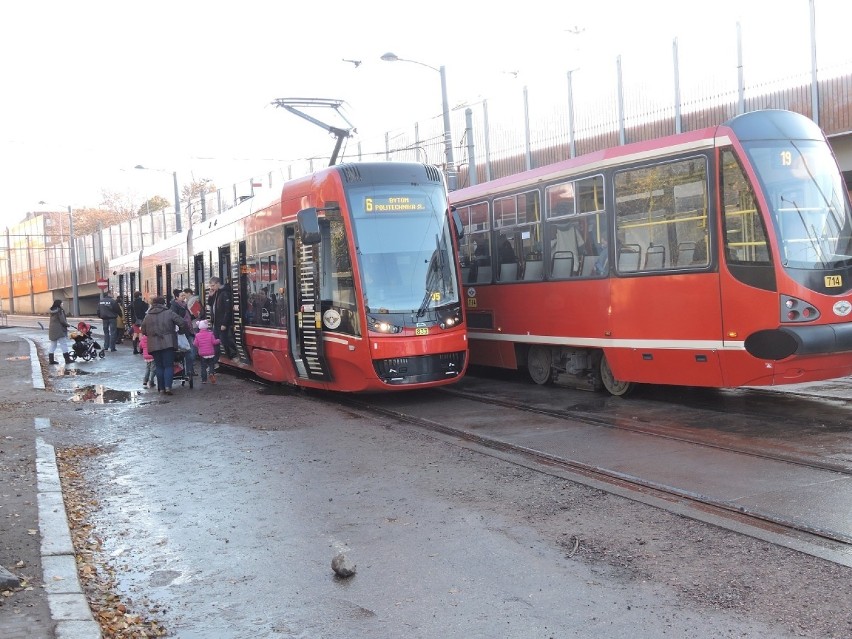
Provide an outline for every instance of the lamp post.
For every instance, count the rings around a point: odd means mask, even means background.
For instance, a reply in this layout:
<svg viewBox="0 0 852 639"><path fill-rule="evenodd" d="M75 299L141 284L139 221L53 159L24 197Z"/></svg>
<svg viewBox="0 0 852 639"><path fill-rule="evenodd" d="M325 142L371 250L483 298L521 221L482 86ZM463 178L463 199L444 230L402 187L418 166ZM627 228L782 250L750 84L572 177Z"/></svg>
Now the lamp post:
<svg viewBox="0 0 852 639"><path fill-rule="evenodd" d="M381 56L381 60L391 62L402 61L417 64L433 70L439 73L441 81L442 105L444 136L444 142L446 161L446 168L448 180L448 188L452 191L456 189L456 177L452 140L449 105L447 91L445 66L435 67L415 60L400 58L395 53L388 52Z"/></svg>
<svg viewBox="0 0 852 639"><path fill-rule="evenodd" d="M182 228L180 202L178 180L176 171L168 171L161 169L151 168L136 164L135 169L157 171L167 173L171 173L173 177L175 210L175 220L176 232L181 232Z"/></svg>
<svg viewBox="0 0 852 639"><path fill-rule="evenodd" d="M68 204L67 209L69 217L69 242L71 274L72 302L71 314L74 316L79 316L79 289L78 278L77 259L72 207ZM48 204L44 201L40 201L39 204L42 205Z"/></svg>

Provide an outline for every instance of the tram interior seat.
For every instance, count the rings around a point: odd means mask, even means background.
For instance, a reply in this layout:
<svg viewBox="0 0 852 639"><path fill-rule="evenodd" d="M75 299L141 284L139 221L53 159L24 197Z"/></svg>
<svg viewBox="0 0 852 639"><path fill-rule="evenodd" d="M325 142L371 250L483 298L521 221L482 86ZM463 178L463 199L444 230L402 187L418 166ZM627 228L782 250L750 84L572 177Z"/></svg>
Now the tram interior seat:
<svg viewBox="0 0 852 639"><path fill-rule="evenodd" d="M467 284L472 282L471 278L472 272L472 267L462 267L461 272L462 282Z"/></svg>
<svg viewBox="0 0 852 639"><path fill-rule="evenodd" d="M651 245L646 251L644 265L644 270L660 270L664 268L666 255L665 247L661 245Z"/></svg>
<svg viewBox="0 0 852 639"><path fill-rule="evenodd" d="M677 266L687 266L692 264L694 254L696 245L695 242L682 242L678 244L678 249Z"/></svg>
<svg viewBox="0 0 852 639"><path fill-rule="evenodd" d="M641 247L637 244L624 244L619 247L618 254L618 270L621 272L634 272L638 271L641 260Z"/></svg>
<svg viewBox="0 0 852 639"><path fill-rule="evenodd" d="M580 248L583 244L583 240L575 224L557 226L555 236L551 244L551 248L554 261L552 265L552 277L570 277L576 273L576 269L579 265L575 257L580 254ZM558 275L554 272L559 256L565 257L571 255L571 263L569 271ZM561 267L568 266L564 262Z"/></svg>
<svg viewBox="0 0 852 639"><path fill-rule="evenodd" d="M510 263L504 263L500 265L499 278L501 282L514 281L518 280L518 262L512 262Z"/></svg>
<svg viewBox="0 0 852 639"><path fill-rule="evenodd" d="M490 283L492 278L492 270L491 266L480 265L477 270L476 283Z"/></svg>
<svg viewBox="0 0 852 639"><path fill-rule="evenodd" d="M542 279L543 273L543 261L539 260L533 261L526 261L523 273L523 281L538 281Z"/></svg>
<svg viewBox="0 0 852 639"><path fill-rule="evenodd" d="M593 255L587 255L583 256L581 268L581 276L587 277L593 275L597 256Z"/></svg>
<svg viewBox="0 0 852 639"><path fill-rule="evenodd" d="M570 251L556 251L553 256L553 261L551 271L551 276L554 278L567 278L572 276L574 272L574 253Z"/></svg>

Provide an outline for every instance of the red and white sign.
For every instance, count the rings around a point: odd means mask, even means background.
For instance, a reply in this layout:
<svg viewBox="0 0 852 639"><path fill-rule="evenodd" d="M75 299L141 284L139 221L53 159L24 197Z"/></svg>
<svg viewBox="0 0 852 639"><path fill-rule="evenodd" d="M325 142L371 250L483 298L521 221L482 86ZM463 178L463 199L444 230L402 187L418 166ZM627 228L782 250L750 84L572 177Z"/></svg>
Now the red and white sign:
<svg viewBox="0 0 852 639"><path fill-rule="evenodd" d="M101 278L96 281L96 283L97 287L103 291L106 291L109 286L109 281L106 279Z"/></svg>

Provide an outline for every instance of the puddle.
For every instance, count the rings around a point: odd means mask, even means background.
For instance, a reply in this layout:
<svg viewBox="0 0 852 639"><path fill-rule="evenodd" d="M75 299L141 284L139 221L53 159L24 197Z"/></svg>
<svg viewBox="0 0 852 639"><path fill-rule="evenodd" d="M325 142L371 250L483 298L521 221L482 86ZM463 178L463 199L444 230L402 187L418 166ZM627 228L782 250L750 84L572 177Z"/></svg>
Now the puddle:
<svg viewBox="0 0 852 639"><path fill-rule="evenodd" d="M93 372L73 368L65 367L59 374L58 376L71 377L75 377L89 375Z"/></svg>
<svg viewBox="0 0 852 639"><path fill-rule="evenodd" d="M130 403L138 403L139 392L135 391L124 391L116 390L100 385L87 385L73 390L71 401L76 402L89 402L99 404Z"/></svg>

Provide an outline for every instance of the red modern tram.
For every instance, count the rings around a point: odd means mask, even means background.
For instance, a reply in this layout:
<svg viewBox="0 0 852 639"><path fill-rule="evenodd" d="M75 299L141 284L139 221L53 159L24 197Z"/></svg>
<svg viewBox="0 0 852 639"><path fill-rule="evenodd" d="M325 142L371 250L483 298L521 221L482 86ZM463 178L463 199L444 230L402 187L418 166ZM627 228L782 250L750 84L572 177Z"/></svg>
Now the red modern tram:
<svg viewBox="0 0 852 639"><path fill-rule="evenodd" d="M841 377L852 373L852 220L849 197L836 161L821 130L807 117L781 110L763 110L738 116L720 126L609 149L450 193L451 201L466 227L460 255L466 299L471 364L526 370L539 385L553 381L625 395L638 383L716 387L787 384Z"/></svg>
<svg viewBox="0 0 852 639"><path fill-rule="evenodd" d="M187 285L206 300L205 286L211 276L219 276L232 298L234 313L233 335L240 354L234 360L221 357L220 364L246 369L265 379L314 388L348 392L400 390L443 385L458 381L465 372L468 351L464 313L460 297L457 244L461 226L450 214L444 180L439 170L427 164L391 163L339 164L285 184L281 192L264 200L258 195L215 217L193 225L191 229L142 251L139 282L146 299Z"/></svg>

